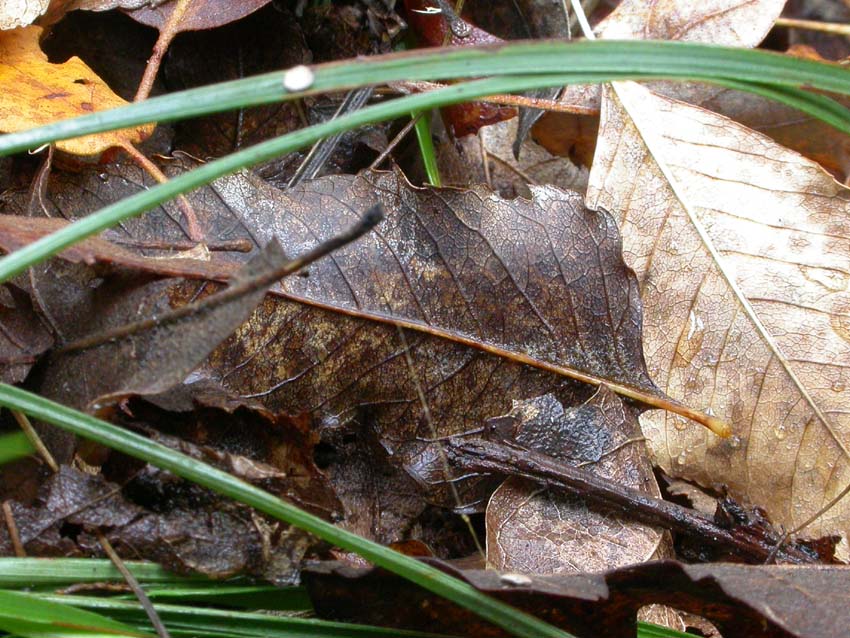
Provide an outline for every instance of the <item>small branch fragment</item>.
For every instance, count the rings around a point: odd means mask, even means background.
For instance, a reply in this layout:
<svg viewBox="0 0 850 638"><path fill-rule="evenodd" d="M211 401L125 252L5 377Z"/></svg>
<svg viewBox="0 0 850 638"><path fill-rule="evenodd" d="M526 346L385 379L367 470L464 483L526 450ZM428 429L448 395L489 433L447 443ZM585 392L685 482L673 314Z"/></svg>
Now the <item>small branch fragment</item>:
<svg viewBox="0 0 850 638"><path fill-rule="evenodd" d="M473 472L520 476L547 486L565 490L579 495L589 503L643 523L663 527L693 537L702 543L716 547L738 559L752 563L765 563L770 557L781 563L806 564L818 562L813 556L794 546L787 545L776 548L777 544L734 529L728 530L692 510L603 479L582 469L570 466L541 453L482 439L465 439L454 437L446 440L446 452L450 461L456 468L469 472Z"/></svg>

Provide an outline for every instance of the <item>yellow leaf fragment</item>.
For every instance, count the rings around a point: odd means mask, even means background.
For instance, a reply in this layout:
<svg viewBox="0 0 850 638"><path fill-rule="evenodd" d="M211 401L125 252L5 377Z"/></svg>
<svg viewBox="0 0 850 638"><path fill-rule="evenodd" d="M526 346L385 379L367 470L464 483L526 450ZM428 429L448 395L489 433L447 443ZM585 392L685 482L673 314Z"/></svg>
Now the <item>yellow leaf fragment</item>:
<svg viewBox="0 0 850 638"><path fill-rule="evenodd" d="M735 496L766 509L774 522L792 529L819 511L850 484L850 190L835 181L815 163L722 116L656 94L633 83L619 83L604 90L599 140L588 187L587 206L608 208L621 225L625 261L637 272L644 303L644 347L651 376L668 395L696 408L708 410L731 423L735 436L722 441L676 416L655 411L642 416L641 423L658 462L671 473L709 485L727 485ZM802 533L807 536L850 532L850 496L838 502Z"/></svg>
<svg viewBox="0 0 850 638"><path fill-rule="evenodd" d="M0 132L14 132L93 112L125 105L127 102L118 96L79 58L74 57L61 64L52 64L39 46L41 27L32 26L24 28L0 32ZM138 143L150 135L154 125L146 125L130 129L125 129L58 142L57 149L76 155L98 155L107 149L127 143Z"/></svg>

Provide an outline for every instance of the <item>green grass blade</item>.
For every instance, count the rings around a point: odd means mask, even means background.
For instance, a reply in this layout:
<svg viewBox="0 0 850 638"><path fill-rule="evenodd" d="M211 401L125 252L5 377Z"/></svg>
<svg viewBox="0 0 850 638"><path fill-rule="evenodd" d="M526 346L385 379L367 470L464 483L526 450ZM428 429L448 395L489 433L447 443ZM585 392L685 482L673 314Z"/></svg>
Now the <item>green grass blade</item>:
<svg viewBox="0 0 850 638"><path fill-rule="evenodd" d="M75 243L152 208L181 194L208 183L222 176L307 146L325 137L361 126L402 116L413 112L465 101L490 94L524 90L546 86L559 86L566 75L553 76L517 77L509 76L461 83L431 92L404 97L362 109L338 118L275 138L211 162L137 194L105 207L99 211L0 259L0 283ZM754 92L780 96L802 110L815 111L831 118L843 130L850 133L850 113L828 98L791 88L772 89L761 85L754 85ZM737 88L750 86L732 83Z"/></svg>
<svg viewBox="0 0 850 638"><path fill-rule="evenodd" d="M35 450L24 433L19 431L7 434L0 435L0 465L25 456L32 454Z"/></svg>
<svg viewBox="0 0 850 638"><path fill-rule="evenodd" d="M271 638L293 636L344 636L348 638L365 638L373 636L397 636L401 638L441 638L438 634L375 627L329 621L281 616L252 612L236 611L171 604L156 604L155 607L160 617L169 629L176 628L192 629L199 633L220 632L256 638L260 636ZM146 617L140 603L133 601L120 601L108 598L88 596L73 596L38 594L39 599L54 602L60 602L96 612L127 624L144 626Z"/></svg>
<svg viewBox="0 0 850 638"><path fill-rule="evenodd" d="M124 578L110 560L103 559L63 558L8 558L0 558L0 588L27 588L41 586L59 587L74 584L107 581L123 582ZM193 584L199 581L207 583L207 579L200 577L189 578L176 575L155 564L128 560L125 564L141 584L156 583Z"/></svg>
<svg viewBox="0 0 850 638"><path fill-rule="evenodd" d="M81 610L61 602L44 600L25 593L0 590L0 629L27 638L52 638L108 636L129 636L143 638L154 638L149 632L137 630L125 624L91 611Z"/></svg>
<svg viewBox="0 0 850 638"><path fill-rule="evenodd" d="M454 602L515 635L531 638L563 638L569 635L534 617L483 594L470 585L446 574L437 569L337 527L233 476L136 434L7 384L0 384L0 405L19 410L60 428L170 471L174 474L253 507L279 520L292 524L344 549L354 552L370 561Z"/></svg>
<svg viewBox="0 0 850 638"><path fill-rule="evenodd" d="M295 98L302 95L404 80L434 80L491 76L521 75L529 80L530 88L543 87L535 79L558 74L562 79L554 84L591 83L620 79L663 79L703 81L717 83L742 82L791 87L805 87L842 94L850 94L848 70L836 64L822 63L769 52L684 42L622 41L597 40L570 43L560 41L515 43L494 47L447 48L404 52L370 58L329 63L312 67L316 80L306 93L288 93L283 86L284 71L189 90L155 98L139 103L0 137L0 155L36 148L56 140L152 122L163 122Z"/></svg>
<svg viewBox="0 0 850 638"><path fill-rule="evenodd" d="M416 136L427 178L429 182L432 186L439 187L442 185L437 161L436 154L431 135L431 122L430 111L424 111L420 113L413 113L412 117L417 119L414 126Z"/></svg>

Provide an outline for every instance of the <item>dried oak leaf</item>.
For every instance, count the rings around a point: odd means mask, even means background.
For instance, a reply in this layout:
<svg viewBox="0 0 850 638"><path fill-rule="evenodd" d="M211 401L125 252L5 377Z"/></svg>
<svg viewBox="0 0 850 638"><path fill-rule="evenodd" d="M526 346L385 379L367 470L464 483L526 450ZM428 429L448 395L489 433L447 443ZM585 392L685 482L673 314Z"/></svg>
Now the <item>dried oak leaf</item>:
<svg viewBox="0 0 850 638"><path fill-rule="evenodd" d="M586 199L588 206L609 209L623 227L624 257L637 274L645 306L644 338L651 375L666 392L729 420L736 436L723 440L704 435L675 417L654 412L640 418L658 463L669 473L710 485L727 484L735 497L765 508L774 522L792 528L803 523L843 491L850 480L850 367L850 292L848 220L850 191L836 182L815 163L721 116L654 94L637 84L620 84L606 90L598 145ZM804 531L808 537L850 532L850 499L843 499Z"/></svg>
<svg viewBox="0 0 850 638"><path fill-rule="evenodd" d="M101 110L126 105L125 101L113 93L105 83L78 58L72 58L61 64L51 64L38 45L42 31L41 27L32 26L24 28L0 32L0 130L7 132L18 131ZM142 141L153 131L153 124L56 142L57 149L76 155L98 155L109 148Z"/></svg>
<svg viewBox="0 0 850 638"><path fill-rule="evenodd" d="M717 626L723 636L757 638L831 638L843 635L850 620L846 595L850 585L850 571L840 567L747 566L728 564L684 565L670 560L632 566L602 573L547 576L504 575L492 570L458 571L441 562L436 565L485 592L556 625L581 638L625 638L637 636L636 614L642 606L659 603L705 617ZM317 615L324 619L487 638L507 635L502 631L452 603L381 569L356 569L332 564L312 566L302 574Z"/></svg>

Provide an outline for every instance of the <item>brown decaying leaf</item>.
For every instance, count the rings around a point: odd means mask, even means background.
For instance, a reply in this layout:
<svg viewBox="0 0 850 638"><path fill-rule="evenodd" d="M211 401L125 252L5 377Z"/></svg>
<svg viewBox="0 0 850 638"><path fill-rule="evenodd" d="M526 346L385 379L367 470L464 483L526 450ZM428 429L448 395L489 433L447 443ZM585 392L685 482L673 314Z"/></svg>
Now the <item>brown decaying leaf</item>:
<svg viewBox="0 0 850 638"><path fill-rule="evenodd" d="M6 284L0 288L0 379L6 383L19 383L23 380L40 355L47 351L53 344L53 338L42 323L38 315L34 312L28 294L12 284Z"/></svg>
<svg viewBox="0 0 850 638"><path fill-rule="evenodd" d="M499 570L541 574L597 571L672 556L672 541L662 530L594 511L579 497L551 492L526 479L509 477L491 496L486 511L488 564ZM517 431L516 440L520 445L546 453L567 463L583 465L601 476L660 497L634 411L604 385L590 400L580 407L566 409L551 395L515 402L510 413L499 420L512 422Z"/></svg>
<svg viewBox="0 0 850 638"><path fill-rule="evenodd" d="M833 638L844 634L850 620L847 593L850 589L850 570L838 567L745 566L730 564L685 565L670 560L636 565L602 573L549 576L502 574L492 570L457 571L443 563L436 563L442 569L469 582L482 591L548 621L581 638L625 638L637 636L636 614L642 606L659 602L710 619L726 637L769 638ZM335 563L312 566L302 574L318 617L326 619L487 638L506 635L503 631L478 619L475 615L394 575L378 569L352 569Z"/></svg>
<svg viewBox="0 0 850 638"><path fill-rule="evenodd" d="M90 475L63 465L59 471L42 485L39 502L32 507L26 507L16 502L11 503L14 519L24 546L29 554L41 556L84 556L102 554L99 544L93 533L97 528L108 528L108 540L127 558L143 558L161 563L169 569L183 573L199 572L218 579L241 572L258 571L261 566L263 542L260 531L251 523L246 511L200 488L183 483L175 484L173 477L154 468L141 472L136 490L161 490L157 510L149 510L126 499L118 486L105 480L102 475ZM0 554L10 556L8 532L3 524L0 528Z"/></svg>
<svg viewBox="0 0 850 638"><path fill-rule="evenodd" d="M545 388L561 391L568 402L578 396L572 385L511 361L514 354L615 378L653 393L651 382L642 374L640 343L632 337L639 329L639 307L628 272L618 265L616 232L604 216L583 210L574 194L549 187L534 188L534 200L505 201L481 188L466 191L413 188L396 174L383 174L321 179L284 193L246 176L219 180L214 187L220 198L238 212L259 241L276 234L293 253L324 238L352 219L354 211L381 201L389 217L373 234L310 268L310 276L283 281L283 293L297 304L269 299L252 319L209 360L209 371L240 393L261 396L268 405L321 413L343 422L358 412L357 406L369 406L384 445L396 452L433 433L421 419L421 410L394 322L413 328L406 340L440 435L478 427L483 418L507 409L508 396L532 396ZM284 216L269 216L269 208L288 211ZM487 348L503 354L498 357L483 351Z"/></svg>
<svg viewBox="0 0 850 638"><path fill-rule="evenodd" d="M78 341L153 317L154 321L132 332L115 336L90 346L52 355L45 374L43 391L63 402L83 408L92 400L100 404L117 402L130 395L148 395L161 393L180 383L219 343L245 320L265 295L265 289L251 290L244 295L213 305L200 306L195 313L172 320L163 318L163 311L177 300L158 297L157 292L180 293L168 287L168 282L155 282L149 285L136 286L126 295L117 289L104 286L99 299L91 316L79 316L77 322L80 332L75 336ZM267 272L276 269L287 260L277 242L273 241L234 276L231 286L257 279Z"/></svg>
<svg viewBox="0 0 850 638"><path fill-rule="evenodd" d="M490 496L485 516L488 566L497 570L527 574L551 574L593 572L674 556L672 537L660 528L646 525L592 508L581 497L552 491L524 478L510 477ZM604 385L583 406L565 409L552 395L514 402L512 411L500 421L513 421L517 444L546 453L564 462L586 467L595 474L660 498L661 494L653 474L634 408L625 406L621 399ZM684 629L674 610L659 606L641 612L641 620Z"/></svg>
<svg viewBox="0 0 850 638"><path fill-rule="evenodd" d="M212 29L241 19L268 4L271 0L240 0L236 2L229 0L192 0L177 28L178 32ZM101 10L116 8L122 9L133 19L143 24L159 29L166 23L175 3L171 2L158 3L142 2L138 0L78 0L78 8Z"/></svg>
<svg viewBox="0 0 850 638"><path fill-rule="evenodd" d="M324 178L284 193L245 173L224 179L194 195L193 205L207 216L201 221L215 239L246 237L259 244L277 236L286 242L285 250L294 255L349 223L362 207L382 201L389 217L374 234L311 267L308 277L292 278L281 292L288 300L268 298L249 322L219 350L201 373L222 380L234 393L257 396L276 411L314 413L328 424L367 414L378 430L375 440L385 447L413 464L420 445L415 438L433 436L429 424L422 421L420 405L395 324L400 322L412 329L406 339L439 432L444 435L478 427L484 418L509 410L510 400L554 391L567 406L588 397L590 389L551 373L517 362L516 358L549 368L574 367L609 381L635 386L651 395L656 391L644 372L639 339L640 310L635 281L620 260L618 234L608 216L584 210L577 195L549 187L534 187L534 200L506 201L480 187L472 191L418 189L389 174ZM87 190L97 196L87 204L74 181L52 183L47 199L61 211L95 208L113 184L127 194L137 187L125 179L102 179L93 174ZM107 317L107 307L101 302L97 311L78 311L77 316ZM164 222L167 238L175 224L157 213L150 229ZM152 291L127 292L138 300L151 298ZM128 321L118 313L108 320L114 325ZM184 296L198 286L184 284ZM103 289L104 302L113 293Z"/></svg>
<svg viewBox="0 0 850 638"><path fill-rule="evenodd" d="M652 377L668 392L731 421L735 436L725 441L707 437L673 416L655 413L641 418L658 463L668 472L710 485L727 484L734 495L765 508L775 523L793 527L806 521L850 482L850 413L847 408L850 397L850 297L848 283L850 190L837 183L816 164L719 115L665 98L632 83L619 85L604 100L599 142L586 199L589 206L610 209L623 226L624 256L638 275L645 305L644 340ZM843 500L804 533L808 536L850 532L850 499Z"/></svg>
<svg viewBox="0 0 850 638"><path fill-rule="evenodd" d="M37 43L43 30L39 27L32 26L0 33L0 123L0 130L7 132L17 131L96 111L126 105L125 101L116 95L78 58L72 58L61 64L51 64ZM57 148L75 155L98 155L109 148L142 141L152 132L153 124L57 142Z"/></svg>

